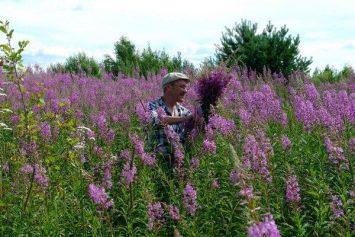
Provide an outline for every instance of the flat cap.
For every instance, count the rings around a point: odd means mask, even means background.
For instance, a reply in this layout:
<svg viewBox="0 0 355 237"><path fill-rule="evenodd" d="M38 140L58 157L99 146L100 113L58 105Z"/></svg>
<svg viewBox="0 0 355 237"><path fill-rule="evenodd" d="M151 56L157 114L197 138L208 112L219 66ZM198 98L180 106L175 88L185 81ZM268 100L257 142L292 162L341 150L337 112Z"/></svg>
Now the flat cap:
<svg viewBox="0 0 355 237"><path fill-rule="evenodd" d="M168 84L174 81L182 79L182 80L186 80L190 81L189 77L185 74L177 72L171 72L173 73L169 73L164 76L162 80L162 88L163 88Z"/></svg>

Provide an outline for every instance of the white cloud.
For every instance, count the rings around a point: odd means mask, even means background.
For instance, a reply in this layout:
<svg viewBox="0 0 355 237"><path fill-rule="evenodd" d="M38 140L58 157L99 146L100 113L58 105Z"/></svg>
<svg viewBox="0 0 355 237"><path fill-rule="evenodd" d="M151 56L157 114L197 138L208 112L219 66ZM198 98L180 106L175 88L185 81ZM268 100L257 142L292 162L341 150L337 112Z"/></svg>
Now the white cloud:
<svg viewBox="0 0 355 237"><path fill-rule="evenodd" d="M52 58L56 60L80 51L84 51L89 55L100 59L105 54L113 52L113 43L125 34L140 49L146 47L149 42L153 49L165 49L170 53L174 54L178 51L182 51L182 56L197 64L210 53L214 52L214 45L218 43L225 26L232 28L235 22L243 18L259 23L259 27L264 27L269 20L277 26L287 25L292 35L299 34L301 39L301 53L306 56L312 56L314 61L312 68L324 66L324 63L333 65L337 67L349 62L354 65L355 50L353 44L355 18L352 14L355 10L355 1L316 0L312 1L254 0L227 0L211 1L193 0L167 1L121 0L99 1L90 0L84 1L75 0L47 1L20 1L0 0L1 7L0 16L9 19L12 26L15 30L16 39L29 39L31 43L27 52L31 56L39 53L57 56Z"/></svg>
<svg viewBox="0 0 355 237"><path fill-rule="evenodd" d="M319 68L323 68L327 65L333 66L339 69L346 65L355 65L355 59L354 55L355 49L355 38L348 40L333 40L332 42L322 41L318 41L308 42L303 44L301 48L305 55L313 56L311 55L317 55L317 57L313 57L314 64L313 68L317 67Z"/></svg>

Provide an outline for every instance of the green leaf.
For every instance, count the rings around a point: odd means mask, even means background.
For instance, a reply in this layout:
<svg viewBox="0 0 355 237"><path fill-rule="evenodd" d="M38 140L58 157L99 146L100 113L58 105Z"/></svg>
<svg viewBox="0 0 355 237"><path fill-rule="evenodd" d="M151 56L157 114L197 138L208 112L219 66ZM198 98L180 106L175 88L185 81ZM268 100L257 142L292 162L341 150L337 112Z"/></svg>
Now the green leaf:
<svg viewBox="0 0 355 237"><path fill-rule="evenodd" d="M6 34L6 28L5 27L1 25L0 27L0 31Z"/></svg>
<svg viewBox="0 0 355 237"><path fill-rule="evenodd" d="M1 44L0 47L2 51L6 52L10 52L11 50L10 46L6 44Z"/></svg>
<svg viewBox="0 0 355 237"><path fill-rule="evenodd" d="M42 98L39 99L39 104L42 105L46 104L45 103L44 99Z"/></svg>
<svg viewBox="0 0 355 237"><path fill-rule="evenodd" d="M18 55L22 55L21 54L24 50L25 49L21 48L16 52Z"/></svg>
<svg viewBox="0 0 355 237"><path fill-rule="evenodd" d="M307 190L306 193L310 195L314 198L319 198L319 195L318 191L311 190Z"/></svg>
<svg viewBox="0 0 355 237"><path fill-rule="evenodd" d="M27 40L23 40L25 41L19 41L18 44L21 49L24 49L29 43L29 41Z"/></svg>
<svg viewBox="0 0 355 237"><path fill-rule="evenodd" d="M10 33L7 33L7 37L11 39L12 37L12 35L14 31L13 29L8 32Z"/></svg>
<svg viewBox="0 0 355 237"><path fill-rule="evenodd" d="M5 71L9 71L11 68L11 67L5 64L4 66L3 64L3 68Z"/></svg>

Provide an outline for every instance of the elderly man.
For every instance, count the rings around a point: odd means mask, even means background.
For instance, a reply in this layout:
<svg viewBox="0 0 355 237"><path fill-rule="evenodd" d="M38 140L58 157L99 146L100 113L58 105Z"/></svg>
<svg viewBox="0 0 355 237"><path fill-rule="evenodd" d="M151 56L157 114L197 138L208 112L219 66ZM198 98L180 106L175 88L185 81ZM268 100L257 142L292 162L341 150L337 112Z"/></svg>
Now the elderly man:
<svg viewBox="0 0 355 237"><path fill-rule="evenodd" d="M154 148L156 152L161 154L165 157L170 157L172 153L171 148L164 130L164 126L168 125L180 136L180 142L184 143L186 139L186 135L185 122L186 122L193 118L192 113L186 108L181 105L187 92L187 87L190 80L186 74L174 72L164 76L162 82L163 96L156 100L149 102L149 108L151 112L153 121L153 132L150 137L150 146ZM158 119L158 111L159 107L163 111L163 115L161 119Z"/></svg>
<svg viewBox="0 0 355 237"><path fill-rule="evenodd" d="M172 186L166 183L167 181L174 186L176 186L177 179L175 179L173 169L173 152L164 130L164 126L170 126L172 130L178 134L181 143L184 143L186 139L186 130L185 125L190 119L194 119L192 113L186 108L181 105L187 92L187 87L190 81L187 75L182 73L174 72L173 73L169 73L163 77L162 84L163 96L153 101L149 102L149 109L151 112L152 118L153 130L150 135L149 144L151 148L153 148L158 155L158 161L167 180L165 180L159 173L158 182L158 195L161 201L170 204L169 190ZM181 236L178 230L173 223L168 224L168 236Z"/></svg>

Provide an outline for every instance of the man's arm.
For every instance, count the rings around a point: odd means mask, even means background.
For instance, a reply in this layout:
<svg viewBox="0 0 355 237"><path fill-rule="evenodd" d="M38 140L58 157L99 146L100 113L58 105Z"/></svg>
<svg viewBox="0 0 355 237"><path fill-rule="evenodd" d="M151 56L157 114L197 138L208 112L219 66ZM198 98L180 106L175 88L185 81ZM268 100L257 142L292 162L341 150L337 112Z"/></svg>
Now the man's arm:
<svg viewBox="0 0 355 237"><path fill-rule="evenodd" d="M202 110L201 105L199 105L195 107L194 112L195 113L191 113L189 110L185 111L185 113L182 117L170 116L164 116L162 123L164 124L168 124L168 125L180 123L184 122L188 122L190 120L198 121L200 124L202 119L203 121L203 114Z"/></svg>
<svg viewBox="0 0 355 237"><path fill-rule="evenodd" d="M192 119L193 115L191 114L189 115L184 117L170 116L164 116L162 119L162 123L165 125L170 125L179 123L186 122L191 119Z"/></svg>

